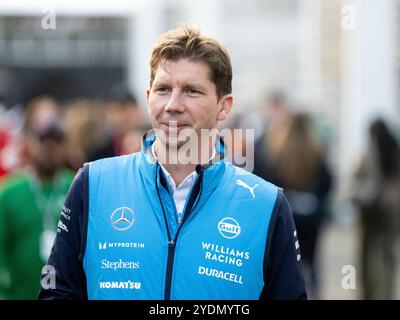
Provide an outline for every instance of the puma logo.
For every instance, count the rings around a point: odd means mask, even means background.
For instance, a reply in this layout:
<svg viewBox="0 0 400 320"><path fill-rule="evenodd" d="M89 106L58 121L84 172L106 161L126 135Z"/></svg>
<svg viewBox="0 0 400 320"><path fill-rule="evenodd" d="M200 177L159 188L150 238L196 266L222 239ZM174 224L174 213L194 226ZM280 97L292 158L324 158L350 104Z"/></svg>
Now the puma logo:
<svg viewBox="0 0 400 320"><path fill-rule="evenodd" d="M241 180L239 178L236 182L236 184L245 188L249 190L252 195L253 198L255 198L255 196L254 189L258 186L260 185L256 184L255 186L251 187Z"/></svg>

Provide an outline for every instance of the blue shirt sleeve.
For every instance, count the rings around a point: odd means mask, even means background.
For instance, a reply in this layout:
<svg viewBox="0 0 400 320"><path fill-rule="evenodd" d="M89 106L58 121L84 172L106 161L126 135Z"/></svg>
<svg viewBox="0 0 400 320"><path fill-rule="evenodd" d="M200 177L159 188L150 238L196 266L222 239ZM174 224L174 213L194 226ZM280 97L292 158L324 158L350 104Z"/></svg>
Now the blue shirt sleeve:
<svg viewBox="0 0 400 320"><path fill-rule="evenodd" d="M74 179L67 196L60 217L57 233L47 265L54 268L55 272L55 288L45 289L42 284L39 296L39 300L78 299L80 300L87 299L86 278L83 267L83 262L84 252L86 245L88 191L87 185L88 179L88 167L80 169ZM44 281L47 274L42 274L41 283Z"/></svg>
<svg viewBox="0 0 400 320"><path fill-rule="evenodd" d="M260 299L287 300L306 300L307 296L298 239L292 211L282 190L280 188L271 219L267 238L266 249L266 253L264 259L264 279L265 285L260 297Z"/></svg>

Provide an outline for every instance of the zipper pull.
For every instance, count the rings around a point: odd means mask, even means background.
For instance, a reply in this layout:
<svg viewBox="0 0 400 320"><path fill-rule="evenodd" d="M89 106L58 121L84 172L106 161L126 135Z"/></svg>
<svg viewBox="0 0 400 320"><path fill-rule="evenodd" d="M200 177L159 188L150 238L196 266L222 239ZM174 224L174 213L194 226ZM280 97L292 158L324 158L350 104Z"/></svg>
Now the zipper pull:
<svg viewBox="0 0 400 320"><path fill-rule="evenodd" d="M182 219L181 216L183 214L179 213L178 212L178 216L177 220L178 224L180 224Z"/></svg>
<svg viewBox="0 0 400 320"><path fill-rule="evenodd" d="M168 244L169 248L173 249L175 247L175 243L174 240L172 240L168 242Z"/></svg>

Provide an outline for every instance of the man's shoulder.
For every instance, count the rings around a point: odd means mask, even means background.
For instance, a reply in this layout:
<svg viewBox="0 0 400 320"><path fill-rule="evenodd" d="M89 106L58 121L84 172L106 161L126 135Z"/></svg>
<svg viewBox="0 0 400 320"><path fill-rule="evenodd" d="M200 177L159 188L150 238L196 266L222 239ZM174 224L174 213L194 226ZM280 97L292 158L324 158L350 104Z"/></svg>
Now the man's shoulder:
<svg viewBox="0 0 400 320"><path fill-rule="evenodd" d="M232 175L231 184L237 186L241 186L250 190L257 189L257 193L263 196L267 196L268 197L272 196L276 197L277 194L280 188L272 183L252 173L230 163L227 163L228 170L232 171Z"/></svg>
<svg viewBox="0 0 400 320"><path fill-rule="evenodd" d="M75 172L67 168L62 168L58 171L59 179L61 179L62 183L66 184L70 184L73 180L75 176Z"/></svg>
<svg viewBox="0 0 400 320"><path fill-rule="evenodd" d="M132 164L132 162L137 162L140 156L140 152L130 154L112 157L105 158L96 160L88 163L89 167L91 168L95 168L100 171L115 170L118 168L123 168L124 166Z"/></svg>
<svg viewBox="0 0 400 320"><path fill-rule="evenodd" d="M17 171L3 178L2 183L0 186L0 194L17 193L18 193L23 189L27 187L29 182L28 178L25 172L21 171Z"/></svg>
<svg viewBox="0 0 400 320"><path fill-rule="evenodd" d="M249 182L257 184L261 187L272 188L276 188L280 189L278 187L272 183L266 180L265 180L257 175L244 169L230 163L227 163L227 166L233 171L234 177L238 179L242 178Z"/></svg>

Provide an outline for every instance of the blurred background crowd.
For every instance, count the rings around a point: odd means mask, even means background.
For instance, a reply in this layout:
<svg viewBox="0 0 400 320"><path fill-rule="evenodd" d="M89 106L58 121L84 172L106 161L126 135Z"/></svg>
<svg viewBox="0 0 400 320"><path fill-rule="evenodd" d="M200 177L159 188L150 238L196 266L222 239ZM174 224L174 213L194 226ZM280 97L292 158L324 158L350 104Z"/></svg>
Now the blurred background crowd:
<svg viewBox="0 0 400 320"><path fill-rule="evenodd" d="M152 45L161 32L186 23L193 24L220 40L230 52L233 68L234 112L221 128L254 129L254 147L249 149L244 136L228 141L228 147L240 155L254 149L254 173L284 189L293 211L298 233L310 299L400 299L399 257L400 211L400 128L399 61L400 0L219 0L187 1L181 0L123 1L42 1L40 5L30 1L19 0L14 3L0 3L0 299L35 299L39 288L39 275L51 248L63 202L76 172L86 162L106 157L127 154L140 150L141 135L151 128L146 105L145 90L149 82L149 56Z"/></svg>

